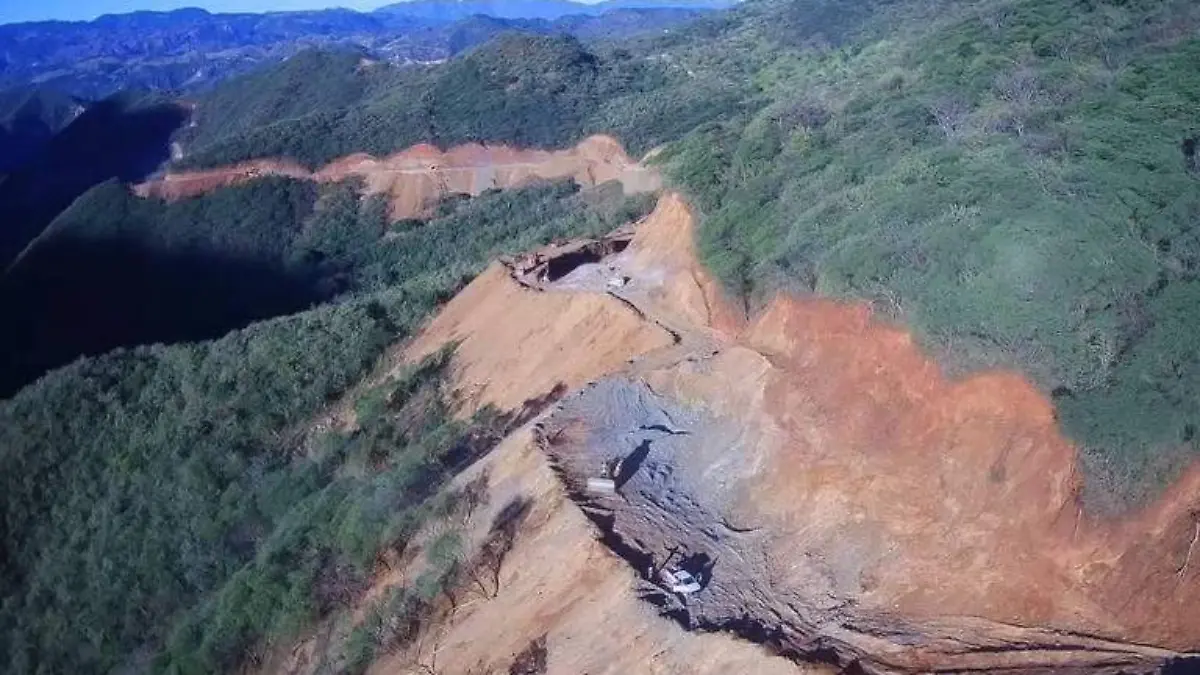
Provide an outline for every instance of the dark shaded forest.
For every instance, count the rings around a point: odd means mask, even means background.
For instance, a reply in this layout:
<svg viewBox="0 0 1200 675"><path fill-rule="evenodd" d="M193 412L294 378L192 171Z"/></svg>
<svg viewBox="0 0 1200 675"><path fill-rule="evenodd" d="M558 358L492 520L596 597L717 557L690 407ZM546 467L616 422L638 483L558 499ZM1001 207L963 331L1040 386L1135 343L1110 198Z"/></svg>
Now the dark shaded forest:
<svg viewBox="0 0 1200 675"><path fill-rule="evenodd" d="M153 172L170 157L170 136L186 121L186 111L174 103L158 97L128 93L117 95L91 105L63 129L28 149L29 156L0 180L0 269L8 267L12 261L52 220L78 197L97 183L113 178L125 181L138 181ZM28 144L36 140L36 135L9 139L14 143ZM22 131L14 128L14 135Z"/></svg>

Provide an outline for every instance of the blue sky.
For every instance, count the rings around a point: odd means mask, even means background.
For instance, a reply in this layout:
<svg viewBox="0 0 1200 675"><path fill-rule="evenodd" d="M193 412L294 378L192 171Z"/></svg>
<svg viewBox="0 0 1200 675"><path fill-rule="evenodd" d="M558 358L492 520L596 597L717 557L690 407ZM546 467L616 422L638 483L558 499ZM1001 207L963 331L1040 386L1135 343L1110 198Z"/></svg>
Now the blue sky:
<svg viewBox="0 0 1200 675"><path fill-rule="evenodd" d="M349 7L353 9L370 10L396 0L0 0L0 24L5 23L51 19L74 20L89 20L103 14L128 12L138 10L163 10L199 6L214 12L250 11L254 12L317 9L333 6Z"/></svg>

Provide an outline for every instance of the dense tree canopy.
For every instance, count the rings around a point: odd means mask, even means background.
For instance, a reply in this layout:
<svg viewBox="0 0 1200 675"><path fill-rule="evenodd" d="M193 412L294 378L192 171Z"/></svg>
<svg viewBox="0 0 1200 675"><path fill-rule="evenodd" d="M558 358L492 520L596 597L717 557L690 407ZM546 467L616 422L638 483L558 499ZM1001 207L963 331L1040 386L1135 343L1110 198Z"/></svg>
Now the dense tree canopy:
<svg viewBox="0 0 1200 675"><path fill-rule="evenodd" d="M498 142L524 147L564 147L595 131L616 132L633 151L643 151L678 136L699 122L742 107L745 83L717 76L693 83L678 65L646 58L626 50L587 48L574 37L507 34L441 66L393 68L384 64L358 65L354 55L303 54L267 71L229 81L198 101L196 128L182 136L187 155L178 165L189 168L216 166L259 157L287 157L314 167L357 151L383 155L425 141L445 147L467 142Z"/></svg>
<svg viewBox="0 0 1200 675"><path fill-rule="evenodd" d="M1191 365L1196 345L1180 328L1196 321L1185 300L1194 293L1200 177L1185 150L1197 131L1200 79L1192 65L1200 55L1200 9L1193 3L1170 0L1127 2L840 3L807 1L758 6L724 39L758 46L733 65L756 78L764 105L751 115L700 127L667 151L672 173L706 212L700 242L704 259L731 287L759 306L778 289L864 299L911 327L952 372L995 366L1021 369L1055 397L1066 432L1083 445L1090 499L1098 505L1136 502L1162 487L1183 461L1196 455L1194 397L1200 382Z"/></svg>

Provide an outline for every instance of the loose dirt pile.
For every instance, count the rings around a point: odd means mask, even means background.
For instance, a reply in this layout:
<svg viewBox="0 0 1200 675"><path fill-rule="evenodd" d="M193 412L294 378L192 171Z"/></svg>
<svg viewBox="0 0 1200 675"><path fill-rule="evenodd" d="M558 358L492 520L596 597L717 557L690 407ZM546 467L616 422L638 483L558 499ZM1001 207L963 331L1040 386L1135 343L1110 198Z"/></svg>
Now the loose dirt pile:
<svg viewBox="0 0 1200 675"><path fill-rule="evenodd" d="M462 340L455 372L471 408L488 402L509 409L525 400L590 383L542 420L540 438L570 486L578 488L614 455L641 462L619 496L579 497L607 542L638 568L674 546L700 566L706 589L686 599L659 597L660 610L697 629L727 628L794 656L856 663L871 671L969 670L1139 672L1183 663L1181 653L1199 645L1200 549L1200 472L1192 472L1155 505L1118 523L1090 519L1080 509L1075 449L1060 436L1050 402L1017 374L994 372L952 382L915 346L908 334L874 319L866 307L811 299L780 298L748 326L693 257L691 213L677 196L667 195L623 251L524 286L498 265L474 282L435 320L411 352L414 359L451 340ZM583 540L557 543L534 567L543 576L594 543ZM543 607L543 622L520 629L523 639L556 629L560 608ZM532 612L542 602L534 593L514 599L511 612ZM601 612L590 618L597 633L610 630Z"/></svg>
<svg viewBox="0 0 1200 675"><path fill-rule="evenodd" d="M338 160L314 172L292 161L275 159L262 159L211 170L166 173L162 178L139 184L134 191L140 196L175 200L198 196L219 188L243 183L266 176L281 176L325 182L335 182L354 177L364 178L366 194L388 196L393 218L419 217L441 197L453 193L479 194L488 189L515 187L539 178L548 179L570 178L586 188L613 180L619 181L629 194L660 189L661 181L658 174L629 157L619 143L611 137L598 135L587 138L572 148L557 151L523 150L497 145L466 144L443 151L432 145L421 144L382 159L358 153Z"/></svg>

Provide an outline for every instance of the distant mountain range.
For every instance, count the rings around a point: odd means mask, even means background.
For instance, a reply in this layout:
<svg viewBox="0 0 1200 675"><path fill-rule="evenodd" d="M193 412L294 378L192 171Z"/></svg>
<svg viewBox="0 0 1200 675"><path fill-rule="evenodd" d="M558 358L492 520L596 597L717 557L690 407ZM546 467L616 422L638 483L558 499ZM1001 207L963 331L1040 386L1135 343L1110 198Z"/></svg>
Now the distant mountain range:
<svg viewBox="0 0 1200 675"><path fill-rule="evenodd" d="M436 20L451 21L475 15L484 15L500 18L552 20L571 15L588 15L597 16L616 9L658 9L665 8L694 10L699 11L724 9L737 4L735 0L607 0L598 3L588 4L566 0L411 0L381 7L375 13Z"/></svg>
<svg viewBox="0 0 1200 675"><path fill-rule="evenodd" d="M559 0L417 0L366 13L343 9L255 14L213 14L201 9L107 15L90 22L40 22L0 25L0 90L35 84L81 98L99 99L126 88L185 91L201 90L228 76L245 72L260 64L279 61L307 47L356 46L367 50L373 57L399 63L440 61L508 29L544 33L566 33L582 37L622 37L646 31L657 31L693 18L702 12L731 5L731 0L612 0L592 5Z"/></svg>

